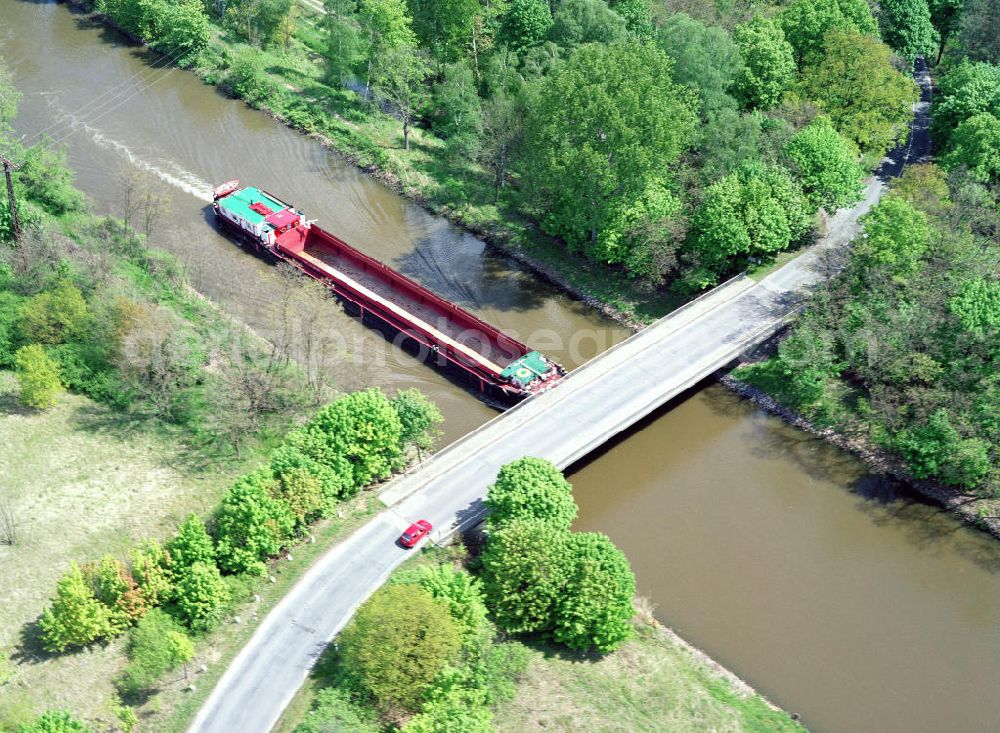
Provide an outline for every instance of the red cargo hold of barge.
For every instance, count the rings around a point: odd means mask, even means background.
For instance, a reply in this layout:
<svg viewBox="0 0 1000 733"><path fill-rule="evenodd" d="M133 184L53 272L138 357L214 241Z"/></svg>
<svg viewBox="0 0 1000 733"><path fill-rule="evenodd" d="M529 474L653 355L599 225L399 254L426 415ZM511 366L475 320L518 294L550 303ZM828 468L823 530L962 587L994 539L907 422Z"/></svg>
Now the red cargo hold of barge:
<svg viewBox="0 0 1000 733"><path fill-rule="evenodd" d="M458 378L490 401L508 406L553 386L566 374L561 366L452 303L312 223L304 221L301 213L268 193L252 187L241 189L234 180L216 189L214 207L218 224L232 231L259 253L287 262L331 288L352 315L356 315L420 357Z"/></svg>

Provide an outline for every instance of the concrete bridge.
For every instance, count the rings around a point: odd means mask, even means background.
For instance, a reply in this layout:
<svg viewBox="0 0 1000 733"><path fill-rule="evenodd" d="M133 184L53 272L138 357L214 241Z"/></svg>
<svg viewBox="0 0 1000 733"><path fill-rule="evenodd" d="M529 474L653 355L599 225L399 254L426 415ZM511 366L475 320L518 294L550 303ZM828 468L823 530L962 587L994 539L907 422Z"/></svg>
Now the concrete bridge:
<svg viewBox="0 0 1000 733"><path fill-rule="evenodd" d="M410 521L426 517L437 527L431 538L438 543L483 518L485 493L503 464L526 455L543 457L564 468L775 333L800 309L812 288L840 270L847 245L859 230L858 220L880 197L885 185L877 178L866 187L864 200L853 209L841 211L829 222L829 234L809 251L757 282L745 277L734 279L669 315L572 372L557 388L528 400L477 429L387 485L379 494L387 508L321 558L269 615L220 680L190 729L202 733L266 733L274 725L328 642L349 619L356 609L408 555L393 542Z"/></svg>
<svg viewBox="0 0 1000 733"><path fill-rule="evenodd" d="M413 519L428 518L437 529L431 538L440 543L456 531L479 522L487 489L503 464L526 455L543 457L564 468L778 331L804 304L811 290L842 269L848 244L859 233L858 219L878 201L885 189L885 180L900 173L905 164L930 159L928 129L931 85L925 63L919 58L914 73L922 89L909 142L896 150L865 189L863 200L854 208L841 211L827 223L828 234L811 249L757 282L740 277L704 295L577 369L554 390L529 399L466 436L386 486L379 495L387 508L320 558L266 618L220 680L189 730L200 733L267 733L298 690L318 656L360 605L408 555L394 543L399 534Z"/></svg>

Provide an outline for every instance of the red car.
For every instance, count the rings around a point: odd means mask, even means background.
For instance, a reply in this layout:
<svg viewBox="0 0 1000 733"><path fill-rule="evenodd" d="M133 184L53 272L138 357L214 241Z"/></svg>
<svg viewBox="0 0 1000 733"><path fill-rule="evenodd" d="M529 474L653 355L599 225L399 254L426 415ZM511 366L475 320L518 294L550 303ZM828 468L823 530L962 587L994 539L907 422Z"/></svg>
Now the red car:
<svg viewBox="0 0 1000 733"><path fill-rule="evenodd" d="M399 538L399 544L407 548L412 548L426 535L432 530L432 524L426 520L418 520L417 522L410 525Z"/></svg>

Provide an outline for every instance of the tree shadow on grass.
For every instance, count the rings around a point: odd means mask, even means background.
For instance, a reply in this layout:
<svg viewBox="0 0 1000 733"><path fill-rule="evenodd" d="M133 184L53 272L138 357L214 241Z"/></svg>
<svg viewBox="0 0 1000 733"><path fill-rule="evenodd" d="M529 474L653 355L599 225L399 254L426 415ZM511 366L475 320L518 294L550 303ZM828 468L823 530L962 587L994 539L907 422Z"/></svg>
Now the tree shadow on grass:
<svg viewBox="0 0 1000 733"><path fill-rule="evenodd" d="M183 433L182 428L169 425L154 416L114 409L104 405L87 403L76 410L71 421L72 427L79 430L105 436L124 444L133 443L137 437L153 438L173 446L162 458L165 466L190 475L217 471L220 463L226 462L228 457L215 445L207 440Z"/></svg>

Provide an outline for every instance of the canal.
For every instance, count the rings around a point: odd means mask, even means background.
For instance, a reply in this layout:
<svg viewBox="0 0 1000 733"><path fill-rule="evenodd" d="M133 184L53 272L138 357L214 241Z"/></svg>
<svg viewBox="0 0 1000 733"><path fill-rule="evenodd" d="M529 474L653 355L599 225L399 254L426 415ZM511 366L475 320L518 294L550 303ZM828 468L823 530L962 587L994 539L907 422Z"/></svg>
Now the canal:
<svg viewBox="0 0 1000 733"><path fill-rule="evenodd" d="M583 464L571 476L582 512L576 528L606 532L629 554L637 574L640 593L656 603L658 617L787 709L796 712L815 731L1000 731L1000 705L994 682L1000 667L1000 545L960 524L893 484L868 474L856 460L761 413L717 386L708 385L669 405ZM325 227L573 368L626 335L621 329L485 248L482 242L404 200L304 137L204 85L191 74L169 68L55 3L0 0L0 52L24 94L17 130L30 142L42 130L65 142L79 183L102 211L118 211L121 171L141 171L168 208L154 240L181 258L198 290L268 339L281 339L276 329L284 285L271 268L217 235L207 219L210 186L236 176L294 202ZM419 387L438 403L446 417L446 441L458 437L495 414L477 400L330 307L329 318L299 323L301 328L323 329L342 355L330 369L337 386Z"/></svg>

